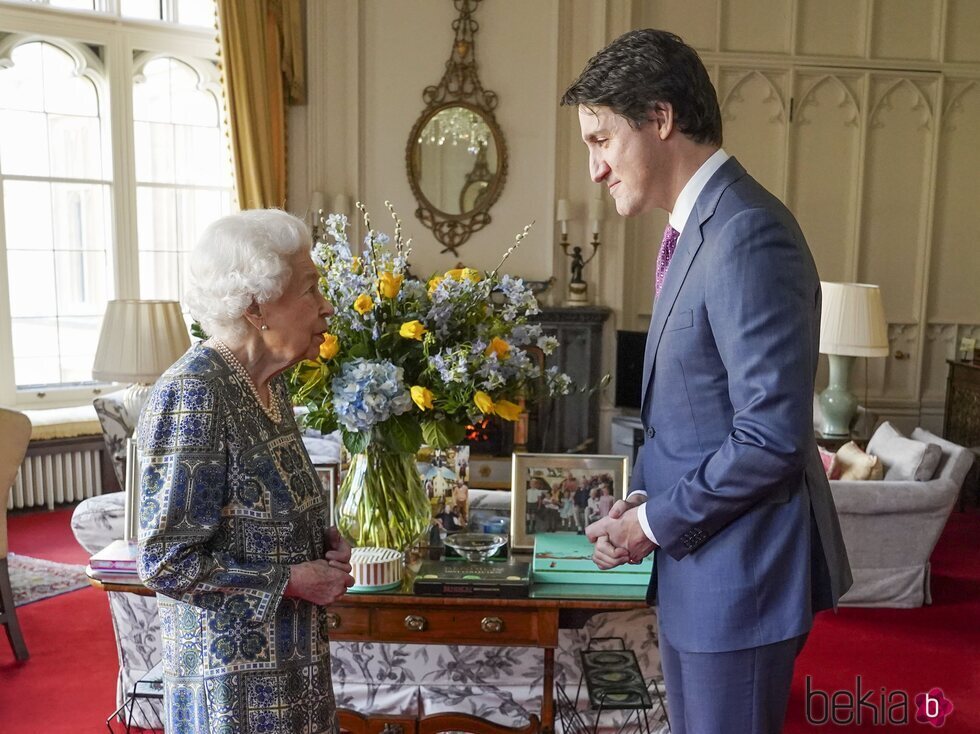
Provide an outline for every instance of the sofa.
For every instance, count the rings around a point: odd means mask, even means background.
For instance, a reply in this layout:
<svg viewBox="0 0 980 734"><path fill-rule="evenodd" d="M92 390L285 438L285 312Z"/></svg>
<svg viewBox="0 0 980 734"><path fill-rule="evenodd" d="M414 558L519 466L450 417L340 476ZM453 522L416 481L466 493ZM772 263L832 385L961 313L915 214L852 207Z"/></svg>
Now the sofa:
<svg viewBox="0 0 980 734"><path fill-rule="evenodd" d="M362 713L411 714L427 714L456 711L478 715L506 725L523 726L540 707L543 651L531 648L501 648L472 646L331 642L332 674L338 705ZM635 652L644 678L662 687L655 612L648 609L595 615L582 629L562 630L555 656L555 683L574 701L581 676L578 653L593 638L619 637ZM127 593L108 593L120 664L117 692L120 704L127 691L161 660L156 599ZM72 517L72 528L78 542L92 554L123 535L124 493L118 492L88 499L79 504ZM509 518L510 492L472 489L470 493L470 527L480 528L488 519ZM340 444L310 435L306 445L317 461L336 459ZM102 426L125 431L129 421L113 407ZM629 711L608 711L601 714L601 726L616 726L629 715ZM653 711L650 720L653 733L666 729L662 711ZM589 723L584 687L577 704L583 719ZM151 725L137 708L133 723L139 726ZM124 460L125 454L113 438L114 458Z"/></svg>
<svg viewBox="0 0 980 734"><path fill-rule="evenodd" d="M938 465L929 479L888 479L895 468L886 456L881 458L886 479L875 481L854 481L834 480L830 482L855 583L840 601L847 606L912 608L931 603L929 559L955 503L964 480L973 462L973 455L969 450L947 441L921 428L916 428L909 438L914 441L939 447ZM868 445L868 453L874 455L879 450L876 439L888 424L878 428Z"/></svg>

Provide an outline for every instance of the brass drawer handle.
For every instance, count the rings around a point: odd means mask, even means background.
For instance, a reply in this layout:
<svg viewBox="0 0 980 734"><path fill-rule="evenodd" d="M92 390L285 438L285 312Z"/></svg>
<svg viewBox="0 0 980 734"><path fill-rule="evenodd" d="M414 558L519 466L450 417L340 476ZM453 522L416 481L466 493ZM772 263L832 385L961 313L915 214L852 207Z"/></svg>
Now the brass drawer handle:
<svg viewBox="0 0 980 734"><path fill-rule="evenodd" d="M502 619L498 617L484 617L481 621L480 625L482 630L487 633L498 633L503 631L504 627L504 623Z"/></svg>
<svg viewBox="0 0 980 734"><path fill-rule="evenodd" d="M325 616L326 624L327 629L338 629L341 625L341 617L337 614L332 612L328 612Z"/></svg>
<svg viewBox="0 0 980 734"><path fill-rule="evenodd" d="M426 629L427 621L424 616L416 615L406 615L404 622L405 628L411 631L422 631Z"/></svg>

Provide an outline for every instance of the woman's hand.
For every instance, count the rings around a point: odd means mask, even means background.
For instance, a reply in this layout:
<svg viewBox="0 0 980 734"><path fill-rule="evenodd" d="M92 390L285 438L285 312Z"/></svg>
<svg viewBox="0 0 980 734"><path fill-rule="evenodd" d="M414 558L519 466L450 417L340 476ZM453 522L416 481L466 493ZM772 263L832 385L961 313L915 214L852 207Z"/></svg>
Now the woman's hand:
<svg viewBox="0 0 980 734"><path fill-rule="evenodd" d="M325 531L325 541L328 549L324 556L331 566L347 573L351 573L351 567L350 563L351 553L351 547L347 541L342 537L336 527L332 526Z"/></svg>
<svg viewBox="0 0 980 734"><path fill-rule="evenodd" d="M321 606L325 606L338 601L355 582L350 573L350 564L345 562L346 570L339 567L339 561L328 561L326 558L290 565L290 578L285 591L285 596L299 598Z"/></svg>

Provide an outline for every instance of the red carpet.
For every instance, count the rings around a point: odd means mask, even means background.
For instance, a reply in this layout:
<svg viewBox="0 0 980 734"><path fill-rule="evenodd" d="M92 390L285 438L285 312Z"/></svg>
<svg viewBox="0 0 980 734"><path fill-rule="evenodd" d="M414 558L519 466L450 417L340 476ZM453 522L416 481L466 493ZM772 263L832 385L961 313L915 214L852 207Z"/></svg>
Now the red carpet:
<svg viewBox="0 0 980 734"><path fill-rule="evenodd" d="M793 734L843 730L875 732L898 731L940 731L950 734L980 732L980 513L974 510L965 514L954 512L932 556L932 605L913 610L842 608L837 615L822 612L796 665L796 674L784 733ZM873 724L871 707L862 708L862 722L843 727L828 723L816 727L807 721L806 676L810 676L810 690L855 692L859 675L862 695L871 690L870 703L900 702L899 691L907 692L910 700L917 694L939 687L955 707L940 730L915 721L913 704L907 726ZM813 712L818 719L825 711L815 698ZM840 713L839 721L850 711L856 718L856 709L847 705ZM838 700L846 705L848 699L843 695Z"/></svg>
<svg viewBox="0 0 980 734"><path fill-rule="evenodd" d="M870 706L862 708L862 725L808 724L805 679L810 676L810 690L854 692L860 675L862 693L872 692L865 700L876 705L903 690L910 697L938 686L955 707L940 731L951 734L980 732L980 511L963 514L953 513L933 557L933 606L909 610L881 609L846 609L821 615L799 660L785 730L786 734L809 734L820 731L913 732L935 731L932 727L912 721L906 726L874 725ZM104 720L113 707L117 661L107 602L102 592L87 589L20 607L18 613L32 656L25 664L15 663L5 637L0 636L0 733L86 734L105 731ZM85 553L76 545L69 528L70 510L15 515L9 518L12 551L67 562L85 562Z"/></svg>
<svg viewBox="0 0 980 734"><path fill-rule="evenodd" d="M17 613L31 657L23 663L15 661L5 635L0 635L0 731L4 734L85 734L106 733L105 719L115 707L115 681L118 665L108 603L104 593L92 587L18 607ZM10 514L8 520L10 550L16 553L68 563L86 563L88 555L75 541L70 529L71 509Z"/></svg>

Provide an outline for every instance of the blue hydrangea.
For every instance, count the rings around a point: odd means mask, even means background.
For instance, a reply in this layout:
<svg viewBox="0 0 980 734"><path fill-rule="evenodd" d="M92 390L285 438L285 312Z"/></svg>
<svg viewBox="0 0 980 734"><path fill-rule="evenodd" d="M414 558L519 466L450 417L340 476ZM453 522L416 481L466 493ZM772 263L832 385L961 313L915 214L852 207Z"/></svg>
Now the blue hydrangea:
<svg viewBox="0 0 980 734"><path fill-rule="evenodd" d="M412 408L411 396L403 381L403 370L387 360L368 360L358 358L344 364L341 371L332 381L333 405L339 423L349 431L358 432L366 431L393 416L403 414Z"/></svg>

